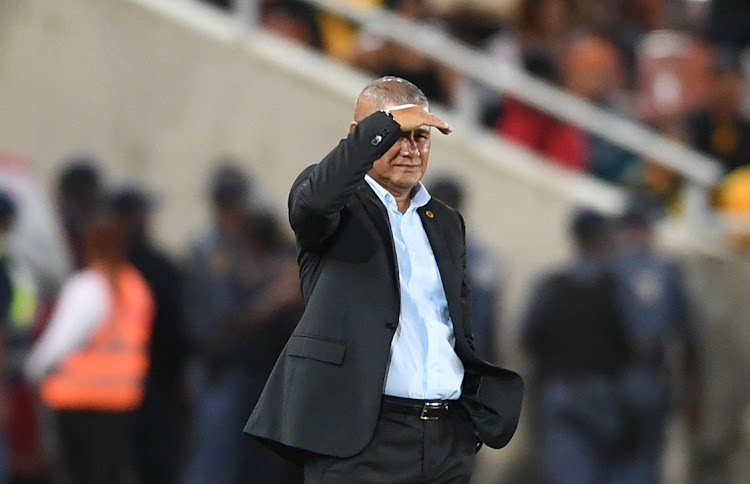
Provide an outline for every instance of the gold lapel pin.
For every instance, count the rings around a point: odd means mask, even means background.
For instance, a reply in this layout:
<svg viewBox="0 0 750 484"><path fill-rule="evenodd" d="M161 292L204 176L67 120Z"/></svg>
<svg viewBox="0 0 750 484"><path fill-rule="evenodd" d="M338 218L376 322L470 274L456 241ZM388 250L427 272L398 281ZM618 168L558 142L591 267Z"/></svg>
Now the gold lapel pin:
<svg viewBox="0 0 750 484"><path fill-rule="evenodd" d="M434 218L434 213L432 211L428 210L425 213L426 216L431 219Z"/></svg>

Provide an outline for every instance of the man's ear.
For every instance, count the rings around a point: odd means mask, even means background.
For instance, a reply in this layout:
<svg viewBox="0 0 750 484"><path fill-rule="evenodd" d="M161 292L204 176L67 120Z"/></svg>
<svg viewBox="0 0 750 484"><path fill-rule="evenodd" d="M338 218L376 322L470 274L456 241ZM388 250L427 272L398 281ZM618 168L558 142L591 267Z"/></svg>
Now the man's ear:
<svg viewBox="0 0 750 484"><path fill-rule="evenodd" d="M356 121L352 121L349 126L349 132L352 132L357 125L358 123Z"/></svg>

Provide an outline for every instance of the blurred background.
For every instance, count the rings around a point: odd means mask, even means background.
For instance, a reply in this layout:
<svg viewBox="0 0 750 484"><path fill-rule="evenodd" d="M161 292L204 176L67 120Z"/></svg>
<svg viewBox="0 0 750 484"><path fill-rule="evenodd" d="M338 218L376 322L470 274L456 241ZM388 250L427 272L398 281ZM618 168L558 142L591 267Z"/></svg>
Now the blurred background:
<svg viewBox="0 0 750 484"><path fill-rule="evenodd" d="M480 484L551 482L744 483L750 479L750 173L750 6L739 0L0 0L0 302L3 384L0 401L0 482L296 483L301 475L239 433L302 308L292 240L286 217L286 193L302 168L321 159L346 133L358 92L375 76L402 76L423 88L435 112L457 128L450 137L435 136L426 184L434 196L460 209L467 219L476 346L485 358L520 371L528 387L518 434L504 451L480 450L474 482ZM111 344L123 341L100 330L117 327L119 310L145 329L128 340L125 352L136 358L118 360ZM80 405L80 387L62 385L55 373L95 372L101 382ZM103 363L68 364L98 343ZM131 399L110 399L102 388L122 381ZM119 283L133 266L149 289L137 290L139 278Z"/></svg>

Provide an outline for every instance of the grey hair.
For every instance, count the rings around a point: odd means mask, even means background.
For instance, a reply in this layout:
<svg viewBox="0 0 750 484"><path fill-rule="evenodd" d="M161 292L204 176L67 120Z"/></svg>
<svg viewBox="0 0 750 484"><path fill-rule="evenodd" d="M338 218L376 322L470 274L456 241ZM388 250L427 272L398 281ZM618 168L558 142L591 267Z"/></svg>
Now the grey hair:
<svg viewBox="0 0 750 484"><path fill-rule="evenodd" d="M403 104L410 104L423 105L429 108L429 103L427 98L421 89L409 81L395 76L385 76L373 81L367 86L363 90L360 94L359 99L365 98L369 100L372 105L381 108L388 104L400 105Z"/></svg>

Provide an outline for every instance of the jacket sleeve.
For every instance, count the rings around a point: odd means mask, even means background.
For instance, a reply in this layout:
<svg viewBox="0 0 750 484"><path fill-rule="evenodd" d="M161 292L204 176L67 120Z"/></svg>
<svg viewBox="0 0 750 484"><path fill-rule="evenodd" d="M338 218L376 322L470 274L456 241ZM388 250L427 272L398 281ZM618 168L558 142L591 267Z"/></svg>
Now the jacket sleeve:
<svg viewBox="0 0 750 484"><path fill-rule="evenodd" d="M341 212L345 204L346 197L358 184L372 167L373 163L394 145L401 136L401 129L397 122L383 112L376 112L364 119L319 163L306 168L295 181L289 195L288 206L290 223L300 245L310 250L320 248L337 229L341 218Z"/></svg>

